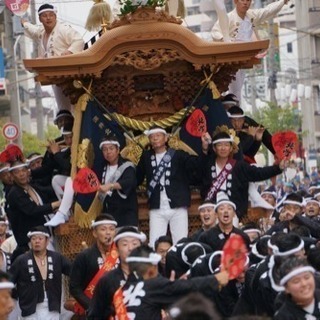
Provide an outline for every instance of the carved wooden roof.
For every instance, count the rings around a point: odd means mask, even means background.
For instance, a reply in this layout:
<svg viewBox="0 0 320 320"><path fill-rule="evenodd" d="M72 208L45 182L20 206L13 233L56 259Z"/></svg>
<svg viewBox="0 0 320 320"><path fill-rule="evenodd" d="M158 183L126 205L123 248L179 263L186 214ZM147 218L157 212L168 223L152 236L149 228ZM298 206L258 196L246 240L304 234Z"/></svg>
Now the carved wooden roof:
<svg viewBox="0 0 320 320"><path fill-rule="evenodd" d="M269 40L245 43L221 43L204 41L188 29L180 25L181 21L161 11L157 12L150 8L139 8L135 13L126 16L112 24L109 28L93 46L83 52L67 56L43 59L24 59L24 65L29 71L37 73L37 79L43 84L55 84L63 86L75 79L101 78L105 70L111 67L126 67L140 71L160 70L164 65L174 62L183 61L193 66L195 70L199 70L203 67L214 67L217 72L216 83L219 88L226 88L225 74L231 77L241 68L249 68L260 61L254 57L259 51L267 49Z"/></svg>

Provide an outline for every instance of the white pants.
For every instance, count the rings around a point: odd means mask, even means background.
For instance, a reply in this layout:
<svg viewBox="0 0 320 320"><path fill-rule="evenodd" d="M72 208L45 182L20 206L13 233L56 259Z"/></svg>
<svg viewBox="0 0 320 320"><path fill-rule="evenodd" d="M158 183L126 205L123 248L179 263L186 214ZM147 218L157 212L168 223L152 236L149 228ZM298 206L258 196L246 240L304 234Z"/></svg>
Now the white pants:
<svg viewBox="0 0 320 320"><path fill-rule="evenodd" d="M48 306L48 302L46 299L44 302L37 304L36 311L35 313L29 316L25 317L21 317L20 319L25 320L59 320L59 316L60 316L59 312L55 311L49 311Z"/></svg>
<svg viewBox="0 0 320 320"><path fill-rule="evenodd" d="M64 191L60 206L58 210L60 212L66 216L70 217L70 208L72 207L74 195L73 182L72 178L70 177L68 177L65 182L64 189Z"/></svg>
<svg viewBox="0 0 320 320"><path fill-rule="evenodd" d="M66 181L68 177L69 176L59 175L55 175L52 179L52 187L59 201L60 200L61 200L64 193L64 189Z"/></svg>
<svg viewBox="0 0 320 320"><path fill-rule="evenodd" d="M154 249L154 243L159 237L167 234L168 223L169 225L172 238L174 245L182 238L188 236L188 213L187 208L182 207L180 208L174 208L176 209L166 208L154 209L150 210L149 215L150 220L149 225L149 245Z"/></svg>

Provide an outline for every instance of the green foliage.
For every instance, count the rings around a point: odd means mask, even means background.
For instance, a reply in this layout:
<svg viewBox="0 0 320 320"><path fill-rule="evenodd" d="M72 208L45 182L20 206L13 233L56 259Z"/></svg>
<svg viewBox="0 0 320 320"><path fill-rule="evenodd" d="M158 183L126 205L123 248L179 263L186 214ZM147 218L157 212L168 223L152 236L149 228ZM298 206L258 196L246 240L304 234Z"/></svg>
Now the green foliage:
<svg viewBox="0 0 320 320"><path fill-rule="evenodd" d="M145 1L138 1L137 4L133 4L132 0L119 0L121 5L120 12L121 13L120 16L123 16L128 14L133 13L137 10L137 8L141 6L148 7L156 8L157 7L163 7L165 4L167 0L147 0L146 4Z"/></svg>
<svg viewBox="0 0 320 320"><path fill-rule="evenodd" d="M263 124L264 127L269 130L270 133L274 133L280 131L291 130L297 132L301 131L301 124L302 118L300 113L298 109L289 105L286 105L280 108L279 106L269 103L264 107L259 109L258 112L253 115L253 118L259 123Z"/></svg>

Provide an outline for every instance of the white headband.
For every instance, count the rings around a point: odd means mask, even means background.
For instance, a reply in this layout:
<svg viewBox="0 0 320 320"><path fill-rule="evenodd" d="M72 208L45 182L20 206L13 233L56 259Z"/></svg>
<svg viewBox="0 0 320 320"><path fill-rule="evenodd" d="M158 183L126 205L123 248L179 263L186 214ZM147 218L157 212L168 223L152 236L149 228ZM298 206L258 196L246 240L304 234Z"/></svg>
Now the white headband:
<svg viewBox="0 0 320 320"><path fill-rule="evenodd" d="M266 256L263 255L258 252L257 247L257 243L255 243L251 248L251 253L255 255L257 257L261 259L264 259Z"/></svg>
<svg viewBox="0 0 320 320"><path fill-rule="evenodd" d="M153 265L157 265L160 261L162 256L156 253L151 253L150 252L149 257L140 257L130 256L126 258L126 262L128 263L132 262L136 262L149 263Z"/></svg>
<svg viewBox="0 0 320 320"><path fill-rule="evenodd" d="M213 145L221 142L232 142L234 141L233 138L229 137L231 138L223 138L215 140L212 142Z"/></svg>
<svg viewBox="0 0 320 320"><path fill-rule="evenodd" d="M7 171L10 171L10 166L8 165L9 166L4 166L4 167L0 169L0 173Z"/></svg>
<svg viewBox="0 0 320 320"><path fill-rule="evenodd" d="M227 204L231 205L234 209L235 210L236 210L236 206L232 201L228 200L222 200L217 203L215 208L217 212L218 207L223 204Z"/></svg>
<svg viewBox="0 0 320 320"><path fill-rule="evenodd" d="M305 272L308 272L315 273L315 269L313 267L309 266L302 266L304 267L299 267L293 270L284 276L280 281L280 285L283 286L292 278L295 276Z"/></svg>
<svg viewBox="0 0 320 320"><path fill-rule="evenodd" d="M202 210L200 209L209 208L215 208L215 204L211 203L207 203L203 204L198 207L198 211Z"/></svg>
<svg viewBox="0 0 320 320"><path fill-rule="evenodd" d="M273 196L275 199L277 197L276 193L271 191L263 191L261 194L261 196L265 194L269 194Z"/></svg>
<svg viewBox="0 0 320 320"><path fill-rule="evenodd" d="M92 221L91 226L91 228L94 228L101 225L110 224L116 226L117 226L117 222L113 220L103 219L105 220L96 221L98 222Z"/></svg>
<svg viewBox="0 0 320 320"><path fill-rule="evenodd" d="M304 247L304 242L301 238L301 241L298 247L292 249L287 251L281 252L280 252L278 247L276 246L275 246L276 248L273 253L276 256L288 256L297 252L303 249Z"/></svg>
<svg viewBox="0 0 320 320"><path fill-rule="evenodd" d="M230 100L229 101L227 100L228 101L224 101L220 102L223 104L221 105L229 104L234 106L238 106L239 104L239 102Z"/></svg>
<svg viewBox="0 0 320 320"><path fill-rule="evenodd" d="M243 114L232 114L228 112L227 113L228 117L231 118L243 118L246 116Z"/></svg>
<svg viewBox="0 0 320 320"><path fill-rule="evenodd" d="M135 238L141 241L141 242L145 242L146 240L146 235L142 232L138 233L130 231L126 232L124 232L119 234L114 238L114 242L116 242L121 239L126 237L130 237Z"/></svg>
<svg viewBox="0 0 320 320"><path fill-rule="evenodd" d="M28 166L27 163L21 163L23 164L18 164L14 166L10 167L9 171L11 172L12 171L16 169L23 168L23 167L27 167Z"/></svg>
<svg viewBox="0 0 320 320"><path fill-rule="evenodd" d="M39 17L42 13L47 12L54 12L55 14L57 13L57 9L53 6L52 7L54 8L45 8L40 11L38 11L38 13Z"/></svg>
<svg viewBox="0 0 320 320"><path fill-rule="evenodd" d="M216 251L212 254L211 255L208 262L208 266L211 273L212 274L214 274L217 270L218 269L213 270L212 265L212 261L214 257L218 255L222 256L223 252L224 251Z"/></svg>
<svg viewBox="0 0 320 320"><path fill-rule="evenodd" d="M155 129L145 130L144 133L145 135L150 136L151 134L158 133L162 133L166 135L167 135L167 133L164 129L160 128L153 128Z"/></svg>
<svg viewBox="0 0 320 320"><path fill-rule="evenodd" d="M0 280L0 289L12 289L14 288L14 284L11 282L7 281L1 282Z"/></svg>
<svg viewBox="0 0 320 320"><path fill-rule="evenodd" d="M261 234L261 230L256 228L253 228L249 229L241 230L245 233L255 232L258 233L260 236Z"/></svg>
<svg viewBox="0 0 320 320"><path fill-rule="evenodd" d="M0 225L3 224L7 225L8 226L9 225L8 221L2 221L1 219L0 224Z"/></svg>
<svg viewBox="0 0 320 320"><path fill-rule="evenodd" d="M27 237L31 238L32 236L37 235L42 235L48 238L50 238L50 235L47 233L40 231L31 231L27 233Z"/></svg>
<svg viewBox="0 0 320 320"><path fill-rule="evenodd" d="M73 132L69 130L69 131L64 129L64 127L62 127L60 131L62 135L69 135L73 133Z"/></svg>
<svg viewBox="0 0 320 320"><path fill-rule="evenodd" d="M187 248L189 248L191 246L197 246L201 248L202 250L203 248L203 254L202 254L198 257L197 258L205 256L206 254L204 247L199 243L195 242L190 242L192 243L189 243L183 248L181 252L181 256L183 261L184 262L190 266L192 265L189 261L188 263L188 258L185 252Z"/></svg>
<svg viewBox="0 0 320 320"><path fill-rule="evenodd" d="M304 205L300 202L291 200L285 200L284 202L283 200L283 205L290 204L295 205L299 205L297 206L301 207Z"/></svg>
<svg viewBox="0 0 320 320"><path fill-rule="evenodd" d="M267 243L268 248L269 248L275 252L279 250L278 246L271 243L271 242L270 238Z"/></svg>
<svg viewBox="0 0 320 320"><path fill-rule="evenodd" d="M320 191L318 194L317 192L314 196L315 199L317 197L320 196Z"/></svg>
<svg viewBox="0 0 320 320"><path fill-rule="evenodd" d="M319 201L318 201L314 199L308 199L305 201L307 205L309 203L314 203L318 204L319 207L320 205Z"/></svg>
<svg viewBox="0 0 320 320"><path fill-rule="evenodd" d="M43 158L43 156L41 155L35 155L37 156L33 156L32 158L26 160L26 162L28 165L33 161L37 160L41 158Z"/></svg>
<svg viewBox="0 0 320 320"><path fill-rule="evenodd" d="M119 148L120 148L120 143L118 141L110 140L104 140L106 141L102 141L99 146L99 149L102 149L103 146L108 144L115 145Z"/></svg>

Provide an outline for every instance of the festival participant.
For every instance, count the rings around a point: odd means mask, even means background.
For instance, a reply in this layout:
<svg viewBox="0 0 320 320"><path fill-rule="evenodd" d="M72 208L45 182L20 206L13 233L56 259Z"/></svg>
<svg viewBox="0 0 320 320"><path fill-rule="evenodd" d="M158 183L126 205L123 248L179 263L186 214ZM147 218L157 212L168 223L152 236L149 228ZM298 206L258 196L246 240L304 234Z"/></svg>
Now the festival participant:
<svg viewBox="0 0 320 320"><path fill-rule="evenodd" d="M104 208L103 211L111 214L117 222L119 227L129 225L138 226L138 208L136 190L136 174L134 164L127 160L123 159L120 155L120 144L118 140L115 136L109 136L100 143L100 148L102 151L105 161L100 180L101 184L99 191L99 198L103 203ZM64 187L64 192L61 204L55 216L48 222L44 225L55 227L69 220L70 212L74 197L73 181L69 176L66 180Z"/></svg>
<svg viewBox="0 0 320 320"><path fill-rule="evenodd" d="M158 275L158 270L157 265L161 258L160 255L156 254L149 246L141 246L132 251L130 255L126 260L129 266L130 272L128 279L122 288L115 293L114 298L115 305L123 304L126 308L116 308L116 314L119 318L126 315L133 319L140 320L148 319L157 320L162 319L161 310L166 308L173 303L187 294L196 291L200 292L206 296L212 298L218 291L220 287L225 286L228 282L228 271L223 271L214 275L186 280L182 279L173 281Z"/></svg>
<svg viewBox="0 0 320 320"><path fill-rule="evenodd" d="M213 252L212 251L210 246L199 242L192 242L187 238L183 238L175 245L170 248L167 253L166 260L166 277L169 278L173 277L172 272L174 272L174 278L179 279L183 276L188 275L193 264L199 257L202 257L209 253Z"/></svg>
<svg viewBox="0 0 320 320"><path fill-rule="evenodd" d="M47 194L43 192L39 186L36 186L29 183L29 172L27 168L27 164L23 162L17 161L12 164L10 171L14 180L14 184L9 193L8 198L8 202L9 208L8 217L12 228L13 234L17 243L17 247L13 254L12 261L19 255L29 250L27 233L32 228L39 225L43 225L48 217L49 214L59 207L60 202L52 198L48 198Z"/></svg>
<svg viewBox="0 0 320 320"><path fill-rule="evenodd" d="M275 303L276 298L279 292L283 291L283 289L279 282L279 278L278 273L279 267L284 260L290 255L294 255L298 257L305 257L304 241L298 235L291 233L285 235L280 242L277 243L277 245L273 245L273 254L270 258L268 265L268 270L264 273L261 276L258 283L257 288L254 288L254 293L255 305L256 305L258 314L267 314L268 316L272 317L276 310Z"/></svg>
<svg viewBox="0 0 320 320"><path fill-rule="evenodd" d="M320 210L320 202L313 198L310 199L306 200L304 215L312 220L316 220L316 221L320 222L320 214L319 216Z"/></svg>
<svg viewBox="0 0 320 320"><path fill-rule="evenodd" d="M7 201L7 197L11 188L13 185L13 178L10 171L10 163L1 163L0 166L0 182L1 182L3 186L3 191L2 189L4 199L5 199L4 205L3 210L4 208L4 212L2 212L2 216L3 215L7 213L8 202Z"/></svg>
<svg viewBox="0 0 320 320"><path fill-rule="evenodd" d="M10 314L14 308L14 300L13 300L11 295L11 291L14 287L13 283L9 281L9 275L6 273L0 270L0 320L7 320Z"/></svg>
<svg viewBox="0 0 320 320"><path fill-rule="evenodd" d="M295 257L289 257L280 265L280 285L285 287L286 299L279 310L274 315L273 319L280 320L320 319L320 292L315 285L314 268L309 265L308 264L305 258Z"/></svg>
<svg viewBox="0 0 320 320"><path fill-rule="evenodd" d="M87 310L95 287L100 278L107 272L115 268L118 262L118 254L113 241L116 231L117 222L115 221L114 217L108 214L100 214L91 225L95 242L91 247L81 252L77 255L73 264L70 276L70 294L77 300L73 307L74 313L81 316L85 316L85 310Z"/></svg>
<svg viewBox="0 0 320 320"><path fill-rule="evenodd" d="M272 227L271 227L267 233L271 235L275 232L282 231L288 233L293 229L298 226L306 226L310 231L312 237L316 238L320 238L320 223L316 221L302 215L303 209L303 198L299 194L295 193L290 193L283 202L283 209L281 210L280 219L281 221L277 223Z"/></svg>
<svg viewBox="0 0 320 320"><path fill-rule="evenodd" d="M228 26L229 37L232 42L241 42L245 41L248 42L260 39L259 38L256 28L268 20L276 16L285 4L287 4L288 0L282 0L272 3L261 9L250 9L252 0L234 0L235 9L228 13L229 28ZM244 74L243 70L239 70L236 77L236 80L232 81L229 87L229 93L234 93L237 97L241 97L241 90L244 79ZM214 41L229 41L229 39L224 39L225 29L222 33L221 24L218 20L213 27L211 33Z"/></svg>
<svg viewBox="0 0 320 320"><path fill-rule="evenodd" d="M38 45L38 54L39 58L47 58L68 55L80 52L84 49L84 42L80 34L68 24L59 22L57 20L57 9L51 4L41 4L38 10L39 19L43 26L35 26L22 17L21 22L24 28L24 32L26 36L34 40ZM59 108L71 110L71 105L70 100L64 95L60 87L53 86L53 88L57 104Z"/></svg>
<svg viewBox="0 0 320 320"><path fill-rule="evenodd" d="M212 248L213 252L220 250L222 250L225 243L230 238L231 234L239 234L243 239L248 249L250 244L250 240L247 234L240 229L233 227L233 220L236 214L236 207L234 203L228 199L226 195L222 193L219 193L215 210L217 214L218 224L214 227L203 233L200 237L199 241L208 245Z"/></svg>
<svg viewBox="0 0 320 320"><path fill-rule="evenodd" d="M170 236L164 235L166 236L162 236L157 239L154 246L155 248L155 252L161 256L161 259L158 265L159 274L163 275L161 276L166 276L166 269L165 271L166 263L166 256L168 251L172 246L173 245L172 240Z"/></svg>
<svg viewBox="0 0 320 320"><path fill-rule="evenodd" d="M152 149L143 152L137 167L137 172L138 186L142 183L146 177L147 183L148 203L150 208L149 217L150 218L149 225L149 240L150 246L153 246L156 239L167 232L168 225L170 225L170 229L174 245L182 238L187 237L188 233L188 212L187 208L190 206L191 196L189 185L188 174L192 174L196 168L197 162L197 158L181 150L177 150L167 147L168 135L164 129L156 126L145 132L149 139Z"/></svg>
<svg viewBox="0 0 320 320"><path fill-rule="evenodd" d="M201 193L202 198L215 201L218 192L222 191L226 193L232 202L236 205L237 215L240 219L246 215L248 210L248 196L249 182L262 181L281 173L285 166L287 161L283 160L277 165L260 168L250 165L244 161L232 159L233 155L238 149L233 136L231 136L228 129L223 127L218 127L214 133L212 139L208 133L202 134L202 144L203 154L201 158L200 175L202 180ZM210 144L211 140L214 153L209 152Z"/></svg>
<svg viewBox="0 0 320 320"><path fill-rule="evenodd" d="M199 241L200 237L203 233L216 225L216 218L215 205L212 201L208 200L209 201L204 201L198 208L199 215L201 222L201 228L193 234L190 238L193 241Z"/></svg>
<svg viewBox="0 0 320 320"><path fill-rule="evenodd" d="M132 251L146 241L146 236L134 227L128 226L119 229L114 239L114 242L118 251L120 263L117 268L110 271L101 277L94 292L87 314L87 319L97 320L100 319L107 319L111 316L114 316L113 295L118 289L127 279L130 272L126 259Z"/></svg>
<svg viewBox="0 0 320 320"><path fill-rule="evenodd" d="M33 170L37 168L41 167L42 163L43 157L40 153L36 152L32 152L34 153L29 154L26 160L27 163L30 170Z"/></svg>
<svg viewBox="0 0 320 320"><path fill-rule="evenodd" d="M47 250L50 236L45 227L39 226L31 229L28 233L31 248L29 252L18 257L13 263L10 269L12 280L17 286L18 299L21 310L21 316L25 319L44 319L59 320L62 288L62 275L69 275L71 267L71 263L63 256L58 252Z"/></svg>

